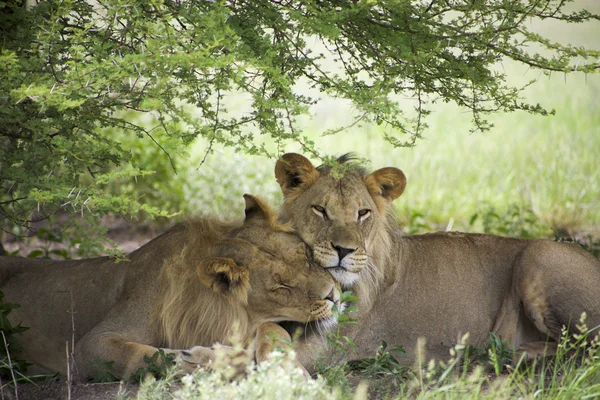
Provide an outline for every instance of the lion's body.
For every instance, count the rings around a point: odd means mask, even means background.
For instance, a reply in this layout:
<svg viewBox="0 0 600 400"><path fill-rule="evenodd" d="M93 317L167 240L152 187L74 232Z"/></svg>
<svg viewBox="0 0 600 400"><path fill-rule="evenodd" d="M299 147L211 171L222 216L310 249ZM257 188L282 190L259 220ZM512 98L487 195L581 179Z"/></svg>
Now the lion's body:
<svg viewBox="0 0 600 400"><path fill-rule="evenodd" d="M354 333L357 346L356 357L372 357L382 340L391 345L403 345L409 355L401 361L412 364L417 338L426 337L426 356L441 360L448 359L450 346L458 342L463 334L470 333L469 343L482 348L489 340L489 332L494 332L516 348L537 342L559 338L563 325L576 333L575 325L585 310L590 328L600 325L600 263L577 245L543 240L526 240L474 234L437 233L414 236L396 237L393 248L394 256L389 267L388 279L383 283L370 311L361 314L359 325Z"/></svg>
<svg viewBox="0 0 600 400"><path fill-rule="evenodd" d="M563 326L570 328L570 332L576 332L575 326L583 312L587 312L587 324L591 329L600 325L600 262L576 245L545 240L527 240L477 234L439 233L411 236L402 236L389 204L403 193L406 183L405 174L394 168L386 168L370 173L359 167L350 166L342 178L333 176L327 167L315 169L305 157L290 153L277 162L276 175L284 195L281 218L291 223L303 240L315 250L315 257L323 267L329 268L336 280L359 296L357 324L345 332L356 341L356 353L347 354L353 358L372 357L383 339L390 345L403 345L409 354L400 361L412 365L417 338L426 338L427 358L448 359L450 346L458 342L463 334L470 333L469 343L480 346L489 341L489 331L500 335L515 348L528 346L548 340L558 340ZM316 351L309 349L299 357L306 363Z"/></svg>
<svg viewBox="0 0 600 400"><path fill-rule="evenodd" d="M34 363L39 371L67 373L67 356L74 338L76 371L81 378L91 377L96 370L95 361L107 362L114 361L113 372L120 377L127 377L144 365L144 356L154 354L159 347L176 354L193 346L211 346L216 342L226 342L232 333L245 342L251 340L261 324L288 319L307 322L316 318L326 318L331 314L333 281L324 270L307 265L304 244L286 229L267 223L261 203L258 212L253 212L258 204L252 203L255 207L247 215L245 225L222 223L210 220L196 220L177 226L128 255L128 261L117 263L108 257L71 261L34 260L17 257L0 257L0 289L5 293L5 301L21 304L10 316L10 321L30 327L21 337L24 352L20 357ZM211 349L195 347L192 362L200 363L213 357ZM274 277L294 286L283 294L279 293Z"/></svg>
<svg viewBox="0 0 600 400"><path fill-rule="evenodd" d="M128 255L128 261L119 263L108 257L103 257L86 260L62 261L27 259L8 257L0 259L0 270L5 276L8 269L13 276L3 280L0 289L4 292L6 301L17 303L21 306L10 314L11 321L30 327L20 338L25 352L20 357L31 362L42 372L59 372L66 376L67 360L66 342L73 343L72 337L78 348L75 354L79 354L82 341L87 334L103 323L104 329L107 333L119 332L125 337L133 337L137 343L153 343L157 347L168 347L160 341L159 332L151 326L151 312L154 305L153 299L158 290L158 278L164 262L182 248L177 244L185 230L175 229L165 233ZM88 359L77 368L87 370ZM98 354L99 359L106 361L117 361L103 356Z"/></svg>
<svg viewBox="0 0 600 400"><path fill-rule="evenodd" d="M3 272L9 267L15 275L3 283L0 289L5 293L5 301L16 303L22 307L12 311L9 319L14 323L22 322L24 326L31 327L19 337L24 349L19 357L34 363L32 372L65 372L67 367L65 342L72 343L72 328L71 311L75 311L73 318L75 325L74 337L76 343L102 320L123 295L126 283L137 277L136 268L130 268L125 264L115 264L106 257L82 261L57 261L30 259L22 259L18 257L7 257L0 259L0 267ZM104 279L110 275L111 279ZM86 291L80 290L84 286Z"/></svg>

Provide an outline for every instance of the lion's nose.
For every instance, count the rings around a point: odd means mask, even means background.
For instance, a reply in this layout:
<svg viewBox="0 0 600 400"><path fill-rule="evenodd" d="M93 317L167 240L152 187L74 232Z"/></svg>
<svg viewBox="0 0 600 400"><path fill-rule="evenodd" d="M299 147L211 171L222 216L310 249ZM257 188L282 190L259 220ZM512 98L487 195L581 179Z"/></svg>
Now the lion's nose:
<svg viewBox="0 0 600 400"><path fill-rule="evenodd" d="M329 293L325 298L325 299L330 301L336 304L339 302L339 293L336 287L334 285Z"/></svg>
<svg viewBox="0 0 600 400"><path fill-rule="evenodd" d="M332 246L336 251L338 255L340 261L347 255L355 251L357 249L352 249L339 246L335 245L336 244L331 243Z"/></svg>

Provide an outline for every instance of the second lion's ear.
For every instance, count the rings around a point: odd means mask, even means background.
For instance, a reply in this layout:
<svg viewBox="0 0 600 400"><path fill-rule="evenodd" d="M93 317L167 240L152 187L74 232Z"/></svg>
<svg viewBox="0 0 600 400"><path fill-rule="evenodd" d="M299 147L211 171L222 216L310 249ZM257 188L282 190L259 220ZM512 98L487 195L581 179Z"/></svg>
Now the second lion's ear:
<svg viewBox="0 0 600 400"><path fill-rule="evenodd" d="M284 198L287 198L294 193L304 190L312 185L320 176L319 172L307 158L299 154L293 153L286 153L277 162L275 168L275 173L276 179L281 188Z"/></svg>
<svg viewBox="0 0 600 400"><path fill-rule="evenodd" d="M244 194L245 206L245 217L244 224L251 223L266 223L273 227L276 222L277 218L277 214L264 202L258 198L252 195L248 194Z"/></svg>
<svg viewBox="0 0 600 400"><path fill-rule="evenodd" d="M384 208L394 200L402 195L406 186L406 178L403 172L397 168L387 167L375 171L364 178L367 187L371 195L376 201L379 208Z"/></svg>
<svg viewBox="0 0 600 400"><path fill-rule="evenodd" d="M247 304L247 293L250 285L248 269L237 265L233 259L221 257L211 257L202 260L195 270L201 283L210 288L214 291L227 297L231 297L235 300Z"/></svg>

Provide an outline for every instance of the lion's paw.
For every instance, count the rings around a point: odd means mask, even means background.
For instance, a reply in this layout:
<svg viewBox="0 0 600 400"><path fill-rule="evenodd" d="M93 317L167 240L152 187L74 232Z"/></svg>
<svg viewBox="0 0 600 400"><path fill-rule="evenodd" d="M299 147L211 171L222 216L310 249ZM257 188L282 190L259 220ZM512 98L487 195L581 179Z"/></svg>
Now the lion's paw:
<svg viewBox="0 0 600 400"><path fill-rule="evenodd" d="M215 351L211 348L200 346L194 346L193 348L186 350L181 350L178 354L175 359L176 364L187 373L192 373L197 369L207 367L216 360Z"/></svg>

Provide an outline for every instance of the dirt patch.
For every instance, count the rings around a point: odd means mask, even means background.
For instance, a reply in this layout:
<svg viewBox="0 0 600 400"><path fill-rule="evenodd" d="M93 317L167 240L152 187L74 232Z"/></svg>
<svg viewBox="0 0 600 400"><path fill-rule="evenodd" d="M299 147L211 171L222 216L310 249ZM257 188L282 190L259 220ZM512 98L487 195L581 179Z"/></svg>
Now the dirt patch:
<svg viewBox="0 0 600 400"><path fill-rule="evenodd" d="M121 382L112 382L108 383L84 383L72 384L70 390L70 398L73 400L102 400L115 399L119 395L128 397L135 397L138 390L138 385ZM63 400L69 398L69 389L65 381L47 381L49 382L19 384L17 389L19 399L34 400ZM15 398L14 387L6 387L3 391L3 398L10 399Z"/></svg>

